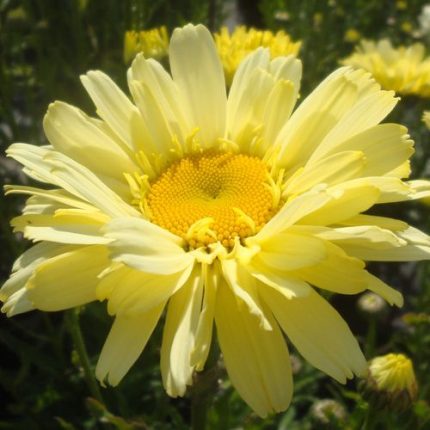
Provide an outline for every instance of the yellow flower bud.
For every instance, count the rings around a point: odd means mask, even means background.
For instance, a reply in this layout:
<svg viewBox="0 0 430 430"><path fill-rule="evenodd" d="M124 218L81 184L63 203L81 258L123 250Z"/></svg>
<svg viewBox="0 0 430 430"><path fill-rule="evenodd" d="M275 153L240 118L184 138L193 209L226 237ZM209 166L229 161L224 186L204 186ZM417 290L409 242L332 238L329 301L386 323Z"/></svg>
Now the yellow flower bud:
<svg viewBox="0 0 430 430"><path fill-rule="evenodd" d="M373 395L369 399L376 401L378 405L401 410L407 409L416 399L418 389L412 361L403 354L390 353L386 355L373 358L369 363L369 370L366 384L368 389Z"/></svg>

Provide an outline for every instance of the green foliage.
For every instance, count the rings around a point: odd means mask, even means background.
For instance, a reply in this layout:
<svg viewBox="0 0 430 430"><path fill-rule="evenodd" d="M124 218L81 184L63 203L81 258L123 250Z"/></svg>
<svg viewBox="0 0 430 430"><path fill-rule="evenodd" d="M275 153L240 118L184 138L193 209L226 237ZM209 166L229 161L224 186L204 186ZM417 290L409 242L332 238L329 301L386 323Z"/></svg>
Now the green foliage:
<svg viewBox="0 0 430 430"><path fill-rule="evenodd" d="M126 29L143 29L165 24L170 29L189 21L220 24L223 14L221 1L180 0L128 1L104 0L0 0L0 145L3 151L11 142L20 141L45 144L40 122L49 103L58 99L77 105L90 114L94 109L81 87L78 76L92 68L104 70L125 88L125 66L122 61L123 37ZM33 312L10 319L0 316L0 399L0 429L15 430L135 429L178 430L189 428L191 392L183 399L170 399L162 388L158 362L162 327L160 323L140 359L118 387L101 389L103 402L92 397L86 382L85 370L72 342L69 324L65 315ZM330 379L300 359L294 376L295 392L292 404L287 412L261 420L242 401L221 368L215 394L208 411L208 428L212 430L237 429L317 430L428 429L430 424L430 268L424 264L380 265L371 266L372 271L403 292L406 298L405 308L372 318L357 312L356 297L330 299L358 336L367 357L392 351L407 353L413 360L419 385L419 399L407 412L374 411L363 393L360 380L343 386ZM303 97L355 47L345 35L353 28L364 38L375 39L389 36L393 42L407 44L419 38L414 34L423 2L419 0L396 1L362 0L260 0L259 7L265 28L284 29L296 39L302 39L301 57L304 62ZM389 119L409 126L416 143L415 176L429 175L430 133L421 122L422 111L430 106L427 100L404 98ZM95 303L80 310L79 321L90 359L90 367L94 367L111 323L103 304ZM0 197L1 279L7 278L12 261L28 246L21 238L13 236L8 225L10 219L19 212L22 199ZM405 207L391 206L385 210L428 230L428 209L419 203ZM325 424L313 412L318 401L329 398L335 400L345 409L346 419L339 419L329 414ZM3 183L22 183L26 180L12 161L1 158L0 173ZM209 16L210 4L217 6L215 17Z"/></svg>

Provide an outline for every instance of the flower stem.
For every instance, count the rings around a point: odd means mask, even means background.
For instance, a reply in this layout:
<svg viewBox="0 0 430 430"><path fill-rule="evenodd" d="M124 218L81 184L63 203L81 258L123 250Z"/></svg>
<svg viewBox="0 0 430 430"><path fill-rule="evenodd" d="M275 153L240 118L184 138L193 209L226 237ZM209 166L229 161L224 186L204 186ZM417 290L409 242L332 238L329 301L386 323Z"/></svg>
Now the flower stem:
<svg viewBox="0 0 430 430"><path fill-rule="evenodd" d="M75 348L77 352L80 364L83 368L85 380L92 396L101 403L104 404L100 389L90 365L88 354L85 345L79 323L79 309L71 309L67 314L67 320L68 326Z"/></svg>
<svg viewBox="0 0 430 430"><path fill-rule="evenodd" d="M196 373L194 374L192 390L191 391L191 430L205 430L207 426L207 412L210 407L218 387L218 380L221 378L225 371L224 367L220 365L219 352L217 345L213 342L205 368L202 372Z"/></svg>
<svg viewBox="0 0 430 430"><path fill-rule="evenodd" d="M216 362L214 366L200 373L195 374L191 395L191 430L205 430L207 422L207 412L213 399L213 396L218 387L218 379L220 375L220 368Z"/></svg>

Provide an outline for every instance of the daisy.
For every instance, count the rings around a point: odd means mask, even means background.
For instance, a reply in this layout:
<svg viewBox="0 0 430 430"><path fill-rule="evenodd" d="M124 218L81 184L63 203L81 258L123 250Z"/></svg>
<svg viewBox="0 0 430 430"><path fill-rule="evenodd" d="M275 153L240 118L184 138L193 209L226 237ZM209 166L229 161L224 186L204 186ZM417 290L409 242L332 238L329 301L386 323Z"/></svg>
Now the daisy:
<svg viewBox="0 0 430 430"><path fill-rule="evenodd" d="M419 42L406 47L402 46L395 48L388 39L383 39L377 42L363 40L352 55L342 61L343 64L352 66L356 68L362 68L370 72L383 88L389 90L393 90L402 95L414 95L425 98L430 97L430 57L425 56L425 46Z"/></svg>
<svg viewBox="0 0 430 430"><path fill-rule="evenodd" d="M174 31L170 43L170 76L157 61L138 54L127 74L132 101L101 71L89 71L81 80L96 107L99 118L92 118L73 106L58 101L50 105L43 124L50 145L41 147L19 143L8 148L8 154L22 164L27 175L42 183L43 187L7 186L7 193L30 194L22 215L12 220L14 229L37 243L14 262L13 273L1 290L2 310L10 316L35 309L57 311L106 299L108 313L115 318L97 363L96 376L103 383L118 384L138 358L160 318L165 314L161 356L161 373L166 392L173 397L184 395L194 372L204 369L212 339L216 335L230 379L243 398L261 417L286 409L291 401L293 386L286 336L306 360L340 382L365 373L367 364L358 344L342 317L319 293L320 289L342 294L357 294L369 289L396 306L402 306L402 295L368 272L364 261L392 261L429 259L430 237L401 221L364 213L373 205L414 199L429 195L429 184L424 181L406 181L413 145L403 125L378 123L397 105L393 92L382 91L365 71L342 68L329 75L292 114L299 90L302 63L291 56L271 59L268 49L258 48L239 65L227 97L223 68L211 35L203 25L187 25Z"/></svg>

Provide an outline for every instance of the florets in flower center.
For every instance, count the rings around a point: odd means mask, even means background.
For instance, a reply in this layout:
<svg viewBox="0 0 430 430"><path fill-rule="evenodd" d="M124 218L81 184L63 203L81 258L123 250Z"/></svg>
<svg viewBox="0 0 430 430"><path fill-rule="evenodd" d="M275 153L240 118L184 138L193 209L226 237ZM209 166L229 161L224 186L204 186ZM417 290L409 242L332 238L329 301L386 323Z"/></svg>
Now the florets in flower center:
<svg viewBox="0 0 430 430"><path fill-rule="evenodd" d="M276 196L276 185L269 174L266 164L257 157L241 154L213 152L207 152L183 158L170 166L152 183L145 197L150 219L154 223L184 238L192 249L217 242L228 248L233 248L236 238L243 239L258 232L277 210L280 201Z"/></svg>

